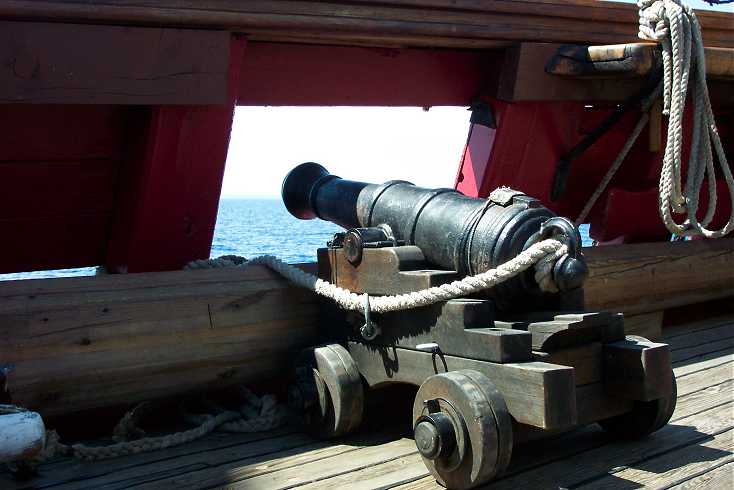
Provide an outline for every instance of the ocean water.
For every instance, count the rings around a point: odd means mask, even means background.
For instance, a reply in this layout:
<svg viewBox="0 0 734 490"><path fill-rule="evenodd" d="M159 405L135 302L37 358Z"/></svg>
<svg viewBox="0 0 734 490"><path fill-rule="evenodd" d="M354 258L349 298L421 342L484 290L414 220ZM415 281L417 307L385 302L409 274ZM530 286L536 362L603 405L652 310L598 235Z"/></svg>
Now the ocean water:
<svg viewBox="0 0 734 490"><path fill-rule="evenodd" d="M258 198L223 198L220 204L212 247L211 257L234 254L249 257L267 254L273 255L289 263L316 262L316 249L324 246L334 234L342 229L335 224L318 219L308 220L300 220L290 215L279 198L266 199Z"/></svg>
<svg viewBox="0 0 734 490"><path fill-rule="evenodd" d="M291 263L312 262L316 261L316 249L322 247L341 228L331 223L317 219L311 220L299 220L290 215L279 198L223 198L220 203L211 252L212 259L224 255L239 255L247 257L269 254ZM92 275L96 274L96 267L85 268L0 274L0 280L7 280ZM582 238L586 246L591 244L588 234L588 225L581 225Z"/></svg>

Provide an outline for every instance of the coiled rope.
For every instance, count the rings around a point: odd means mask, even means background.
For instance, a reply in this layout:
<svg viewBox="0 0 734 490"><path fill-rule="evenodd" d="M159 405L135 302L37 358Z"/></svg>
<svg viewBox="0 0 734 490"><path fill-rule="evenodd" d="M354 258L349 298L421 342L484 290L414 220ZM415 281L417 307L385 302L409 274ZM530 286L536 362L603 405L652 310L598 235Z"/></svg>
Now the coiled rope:
<svg viewBox="0 0 734 490"><path fill-rule="evenodd" d="M659 185L659 209L662 220L671 233L678 236L699 236L714 238L725 236L734 229L734 179L718 134L707 88L704 49L700 25L693 9L678 0L638 0L639 14L639 38L661 43L663 65L663 113L668 116L667 140ZM577 223L583 222L591 208L606 187L650 117L644 113L627 142L578 218ZM727 187L732 210L724 226L716 231L708 228L717 210L717 191L714 152ZM683 118L689 83L692 82L693 124L685 188L682 183ZM708 206L702 220L698 221L699 202L704 180L708 180ZM673 217L673 213L685 214L685 221L679 225ZM643 103L643 113L649 108L649 100L646 108Z"/></svg>
<svg viewBox="0 0 734 490"><path fill-rule="evenodd" d="M160 436L144 437L145 432L138 428L137 423L141 412L146 410L146 402L137 406L123 417L114 429L114 439L119 442L103 446L93 446L82 444L67 445L62 443L57 432L53 430L47 430L43 449L34 459L15 463L16 471L25 470L21 465L25 464L33 467L56 456L67 456L88 462L153 451L181 445L198 439L216 430L231 432L242 432L247 433L271 430L284 424L287 419L287 413L283 406L278 405L274 396L266 395L260 398L243 387L240 391L246 402L237 411L225 411L215 407L218 413L198 414L183 414L185 419L197 426L187 430ZM18 412L26 409L12 406ZM134 440L125 440L131 437L140 437Z"/></svg>

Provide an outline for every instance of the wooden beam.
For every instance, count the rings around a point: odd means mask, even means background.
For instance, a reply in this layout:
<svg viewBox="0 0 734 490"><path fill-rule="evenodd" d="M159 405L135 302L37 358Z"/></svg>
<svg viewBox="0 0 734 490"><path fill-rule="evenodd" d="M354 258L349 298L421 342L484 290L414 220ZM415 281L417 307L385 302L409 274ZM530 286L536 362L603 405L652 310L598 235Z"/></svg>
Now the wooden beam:
<svg viewBox="0 0 734 490"><path fill-rule="evenodd" d="M635 41L638 28L637 10L633 5L589 0L495 0L480 2L469 0L389 0L378 3L361 0L321 2L290 0L220 0L216 1L182 0L101 0L91 5L85 0L5 0L0 6L0 17L11 19L51 19L55 21L177 26L216 28L256 35L260 40L321 41L325 43L352 42L358 36L359 42L384 45L385 39L400 38L403 45L430 45L436 47L462 47L476 48L478 43L498 40L568 42L606 44ZM731 19L726 13L698 12L707 46L734 47Z"/></svg>
<svg viewBox="0 0 734 490"><path fill-rule="evenodd" d="M469 105L473 98L487 91L496 66L504 58L501 50L485 51L410 49L377 49L373 48L254 42L249 42L242 64L238 100L238 105L349 105L396 106Z"/></svg>
<svg viewBox="0 0 734 490"><path fill-rule="evenodd" d="M570 58L558 55L571 53L575 56L581 56L578 51L600 58L605 54L610 57L615 51L613 46L594 46L598 50L590 54L585 46L569 46L553 43L542 43L522 42L507 50L506 58L502 66L496 95L499 99L513 102L526 101L574 101L587 103L600 102L621 102L638 93L642 83L639 72L647 73L653 62L651 58L654 51L636 51L628 56L629 63L615 63L615 68L608 67L600 62L589 65L596 68L599 76L558 76L562 73L580 72L587 68L571 66ZM728 58L734 50L728 49L708 49L719 75L711 78L708 83L713 103L730 105L734 104L734 97L730 88L728 72ZM617 76L611 76L616 68ZM635 46L654 46L652 45L631 45ZM565 61L559 63L559 58Z"/></svg>
<svg viewBox="0 0 734 490"><path fill-rule="evenodd" d="M0 103L128 104L220 104L226 101L229 36L227 32L215 31L39 23L2 21L0 27Z"/></svg>
<svg viewBox="0 0 734 490"><path fill-rule="evenodd" d="M399 348L378 348L355 342L349 342L348 347L350 353L360 366L360 372L370 387L394 383L407 383L419 386L432 374L463 369L472 369L483 373L494 383L504 398L510 413L517 422L547 429L569 428L577 423L575 384L573 368L542 362L525 362L501 364L466 358Z"/></svg>
<svg viewBox="0 0 734 490"><path fill-rule="evenodd" d="M734 238L721 239L589 247L583 249L589 266L590 275L584 287L586 308L593 311L603 310L623 312L627 314L640 314L727 297L734 296Z"/></svg>
<svg viewBox="0 0 734 490"><path fill-rule="evenodd" d="M0 364L13 366L6 380L12 402L48 416L104 406L123 405L198 390L216 389L244 382L257 382L282 373L291 353L314 342L318 309L315 297L305 290L292 288L276 274L264 267L254 266L242 269L217 269L2 282L0 290Z"/></svg>
<svg viewBox="0 0 734 490"><path fill-rule="evenodd" d="M556 53L548 62L546 66L546 71L551 74L565 77L584 78L592 77L601 78L639 77L647 75L653 68L657 68L661 62L660 48L658 44L644 43L631 43L625 44L595 46L575 45L567 45L560 47ZM707 79L719 79L730 80L734 79L734 49L728 48L709 48L704 48Z"/></svg>
<svg viewBox="0 0 734 490"><path fill-rule="evenodd" d="M139 114L140 120L136 128L143 128L142 134L130 144L130 158L121 179L119 195L120 199L110 240L106 265L111 270L125 272L179 269L191 260L209 258L234 113L236 94L245 43L244 39L233 38L230 54L229 81L230 90L226 104L206 106L156 106Z"/></svg>

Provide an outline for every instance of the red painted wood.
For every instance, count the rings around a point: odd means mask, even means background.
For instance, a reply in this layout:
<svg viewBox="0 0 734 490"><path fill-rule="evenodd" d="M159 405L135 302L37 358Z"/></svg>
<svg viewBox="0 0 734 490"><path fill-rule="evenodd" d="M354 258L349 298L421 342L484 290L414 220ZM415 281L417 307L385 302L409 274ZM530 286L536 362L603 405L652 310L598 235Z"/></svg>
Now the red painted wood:
<svg viewBox="0 0 734 490"><path fill-rule="evenodd" d="M0 196L0 221L5 232L0 243L0 272L14 272L56 268L68 268L99 264L104 259L113 209L117 191L117 177L124 149L125 126L128 118L128 109L109 106L26 106L4 105L2 109L5 117L0 122L0 181L2 185Z"/></svg>
<svg viewBox="0 0 734 490"><path fill-rule="evenodd" d="M0 106L3 116L0 120L0 161L38 161L113 158L120 158L123 150L124 130L129 109L124 107L101 105L24 105L6 104Z"/></svg>
<svg viewBox="0 0 734 490"><path fill-rule="evenodd" d="M665 240L669 238L670 234L663 223L659 213L658 196L658 188L654 187L643 191L632 191L615 188L609 189L607 196L603 203L604 212L599 215L598 220L591 229L591 237L599 241L607 241L620 238L627 243ZM709 229L719 229L724 225L731 212L731 203L728 197L728 192L724 181L720 180L717 183L717 194L719 198L717 204L717 210ZM708 203L708 185L704 182L697 218L703 219ZM680 224L685 220L683 215L674 215L674 219Z"/></svg>
<svg viewBox="0 0 734 490"><path fill-rule="evenodd" d="M501 60L501 53L493 51L422 49L389 49L258 42L250 42L244 57L237 105L375 106L419 106L468 105L472 99L482 93Z"/></svg>
<svg viewBox="0 0 734 490"><path fill-rule="evenodd" d="M595 107L589 108L580 103L523 102L509 103L493 100L492 104L498 123L497 131L485 129L478 133L472 129L455 187L469 195L485 197L498 186L510 186L538 198L560 215L575 219L582 209L624 144L639 117L639 113L630 113L572 164L565 193L558 202L550 202L550 192L558 159L610 114L611 108ZM649 134L644 131L609 185L610 190L600 198L587 219L591 226L591 236L600 241L609 241L622 237L626 242L665 240L670 236L659 218L657 199L662 154L649 151ZM732 139L731 114L722 109L717 125L723 137L726 153L731 154ZM728 194L720 184L718 194L721 207L717 219L727 214ZM690 127L691 120L689 111L683 122ZM688 156L685 150L682 158L687 161Z"/></svg>
<svg viewBox="0 0 734 490"><path fill-rule="evenodd" d="M549 203L550 189L548 184L551 180L557 158L575 133L568 121L573 119L574 103L564 103L546 104L534 102L508 103L492 99L491 104L494 110L497 123L497 131L484 131L470 139L468 150L472 152L471 169L467 167L468 161L465 156L462 172L466 180L468 175L484 175L478 185L473 184L476 193L471 193L471 185L461 183L471 195L485 197L495 188L501 186L511 186ZM484 169L480 159L485 159Z"/></svg>
<svg viewBox="0 0 734 490"><path fill-rule="evenodd" d="M496 138L496 129L487 127L480 124L471 124L468 140L461 161L455 184L456 189L467 195L474 196L478 196L487 171L487 166Z"/></svg>
<svg viewBox="0 0 734 490"><path fill-rule="evenodd" d="M120 201L110 242L106 263L111 270L132 272L177 269L189 261L209 257L236 99L236 91L245 44L244 40L235 38L231 43L229 73L230 92L227 104L219 106L160 106L138 115L142 136L139 148L135 149L121 182Z"/></svg>
<svg viewBox="0 0 734 490"><path fill-rule="evenodd" d="M0 180L7 191L0 193L0 219L16 219L45 218L95 214L111 215L115 201L119 161L94 159L87 160L39 162L0 162ZM46 242L41 237L45 231L39 228L39 240ZM12 234L5 240L14 240ZM104 242L106 237L99 237Z"/></svg>
<svg viewBox="0 0 734 490"><path fill-rule="evenodd" d="M102 263L105 255L106 242L110 229L110 214L83 214L22 219L0 219L0 228L5 231L0 246L0 273L69 268L91 266Z"/></svg>

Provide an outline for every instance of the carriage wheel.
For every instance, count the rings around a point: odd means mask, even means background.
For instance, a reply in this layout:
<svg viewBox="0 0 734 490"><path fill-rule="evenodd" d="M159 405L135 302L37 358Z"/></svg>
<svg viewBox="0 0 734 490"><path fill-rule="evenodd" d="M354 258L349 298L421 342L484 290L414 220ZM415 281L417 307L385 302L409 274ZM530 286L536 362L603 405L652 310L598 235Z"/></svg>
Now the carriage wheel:
<svg viewBox="0 0 734 490"><path fill-rule="evenodd" d="M513 440L512 421L503 398L491 381L482 373L472 370L460 370L431 376L421 385L416 396L413 413L415 441L426 466L439 483L451 489L468 489L492 480L506 468L511 458Z"/></svg>
<svg viewBox="0 0 734 490"><path fill-rule="evenodd" d="M289 404L303 415L303 422L307 430L314 435L321 438L334 438L353 432L361 423L364 401L364 397L362 381L356 364L347 350L339 344L331 344L305 350L299 357L296 364L296 381L289 387Z"/></svg>

